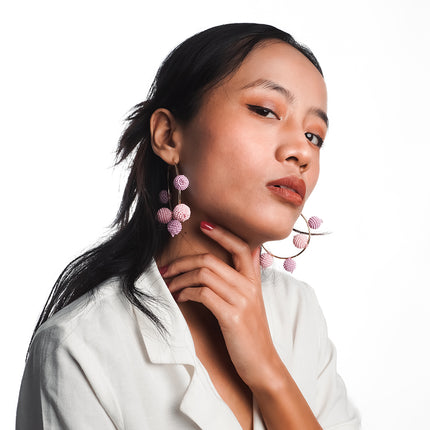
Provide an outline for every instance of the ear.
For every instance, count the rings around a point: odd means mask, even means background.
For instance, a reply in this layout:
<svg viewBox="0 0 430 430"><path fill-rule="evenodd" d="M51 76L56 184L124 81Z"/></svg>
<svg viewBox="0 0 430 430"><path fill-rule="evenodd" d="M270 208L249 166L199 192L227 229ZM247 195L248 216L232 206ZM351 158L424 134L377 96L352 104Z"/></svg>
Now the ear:
<svg viewBox="0 0 430 430"><path fill-rule="evenodd" d="M181 141L177 123L172 113L168 110L163 108L158 108L152 115L150 119L151 145L154 153L164 160L167 164L174 165L179 163L179 154Z"/></svg>

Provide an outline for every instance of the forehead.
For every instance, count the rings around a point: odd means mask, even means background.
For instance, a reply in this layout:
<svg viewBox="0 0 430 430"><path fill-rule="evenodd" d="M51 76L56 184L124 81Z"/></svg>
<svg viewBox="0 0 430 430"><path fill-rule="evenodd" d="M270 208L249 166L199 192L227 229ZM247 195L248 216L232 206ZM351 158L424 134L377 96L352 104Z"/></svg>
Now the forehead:
<svg viewBox="0 0 430 430"><path fill-rule="evenodd" d="M324 79L317 69L305 55L290 45L284 42L275 40L273 41L267 41L256 46L248 55L237 70L223 83L228 91L236 91L245 88L252 88L252 82L271 81L286 89L297 97L306 97L311 103L316 104L320 107L325 109L327 101L327 93Z"/></svg>

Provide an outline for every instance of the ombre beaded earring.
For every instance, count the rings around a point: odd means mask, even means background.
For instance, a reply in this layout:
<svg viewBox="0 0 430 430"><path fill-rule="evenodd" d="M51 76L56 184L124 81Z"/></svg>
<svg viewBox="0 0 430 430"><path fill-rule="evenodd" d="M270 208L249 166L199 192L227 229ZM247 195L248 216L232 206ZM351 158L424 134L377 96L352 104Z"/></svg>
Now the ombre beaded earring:
<svg viewBox="0 0 430 430"><path fill-rule="evenodd" d="M296 262L292 259L303 253L306 249L310 242L311 236L318 233L311 232L311 229L314 230L318 229L321 225L323 221L319 217L313 216L307 220L301 213L301 216L306 223L307 229L307 233L296 229L292 229L299 234L294 235L293 239L293 243L296 248L301 249L299 252L292 256L288 257L281 257L274 254L268 251L264 245L261 245L265 252L260 255L260 265L264 268L270 267L273 263L273 258L284 260L283 266L285 270L291 273L295 270L296 266Z"/></svg>
<svg viewBox="0 0 430 430"><path fill-rule="evenodd" d="M162 190L159 194L160 203L169 204L170 207L163 207L158 210L156 218L161 224L167 224L167 229L172 237L180 233L182 229L182 223L190 218L191 212L189 207L181 202L181 192L188 188L189 184L188 178L184 175L179 174L177 165L174 165L176 175L173 181L173 185L178 192L178 203L172 210L171 199L171 195L169 185L167 190ZM169 169L168 172L168 179L167 183L169 184Z"/></svg>

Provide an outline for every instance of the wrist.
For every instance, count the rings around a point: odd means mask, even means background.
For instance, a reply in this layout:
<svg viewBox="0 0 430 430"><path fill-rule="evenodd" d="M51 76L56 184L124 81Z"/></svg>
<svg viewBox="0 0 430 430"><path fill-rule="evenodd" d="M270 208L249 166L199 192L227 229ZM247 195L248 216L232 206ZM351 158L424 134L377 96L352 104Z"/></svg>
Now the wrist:
<svg viewBox="0 0 430 430"><path fill-rule="evenodd" d="M280 393L285 391L292 378L284 364L277 354L260 367L258 374L258 377L248 384L254 395L258 397L259 395L270 396L276 396Z"/></svg>

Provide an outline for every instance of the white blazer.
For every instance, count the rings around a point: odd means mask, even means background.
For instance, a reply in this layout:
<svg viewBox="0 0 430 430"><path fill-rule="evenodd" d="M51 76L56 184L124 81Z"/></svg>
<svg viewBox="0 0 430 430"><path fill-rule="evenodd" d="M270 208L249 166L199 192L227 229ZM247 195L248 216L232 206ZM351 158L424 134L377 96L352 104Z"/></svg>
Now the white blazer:
<svg viewBox="0 0 430 430"><path fill-rule="evenodd" d="M196 355L191 334L181 312L172 297L154 262L136 282L136 288L155 297L157 301L152 306L170 333L163 338L147 317L127 301L117 280L113 279L97 287L94 295L87 294L57 313L40 327L34 339L23 376L17 411L17 430L78 430L93 429L160 430L169 429L241 430L240 426L235 416L217 392L204 367ZM265 268L262 273L262 290L271 332L277 351L324 429L355 430L359 428L358 414L348 400L343 382L337 374L335 349L327 336L326 324L313 290L307 285L286 274ZM254 399L254 430L265 429L258 407Z"/></svg>

